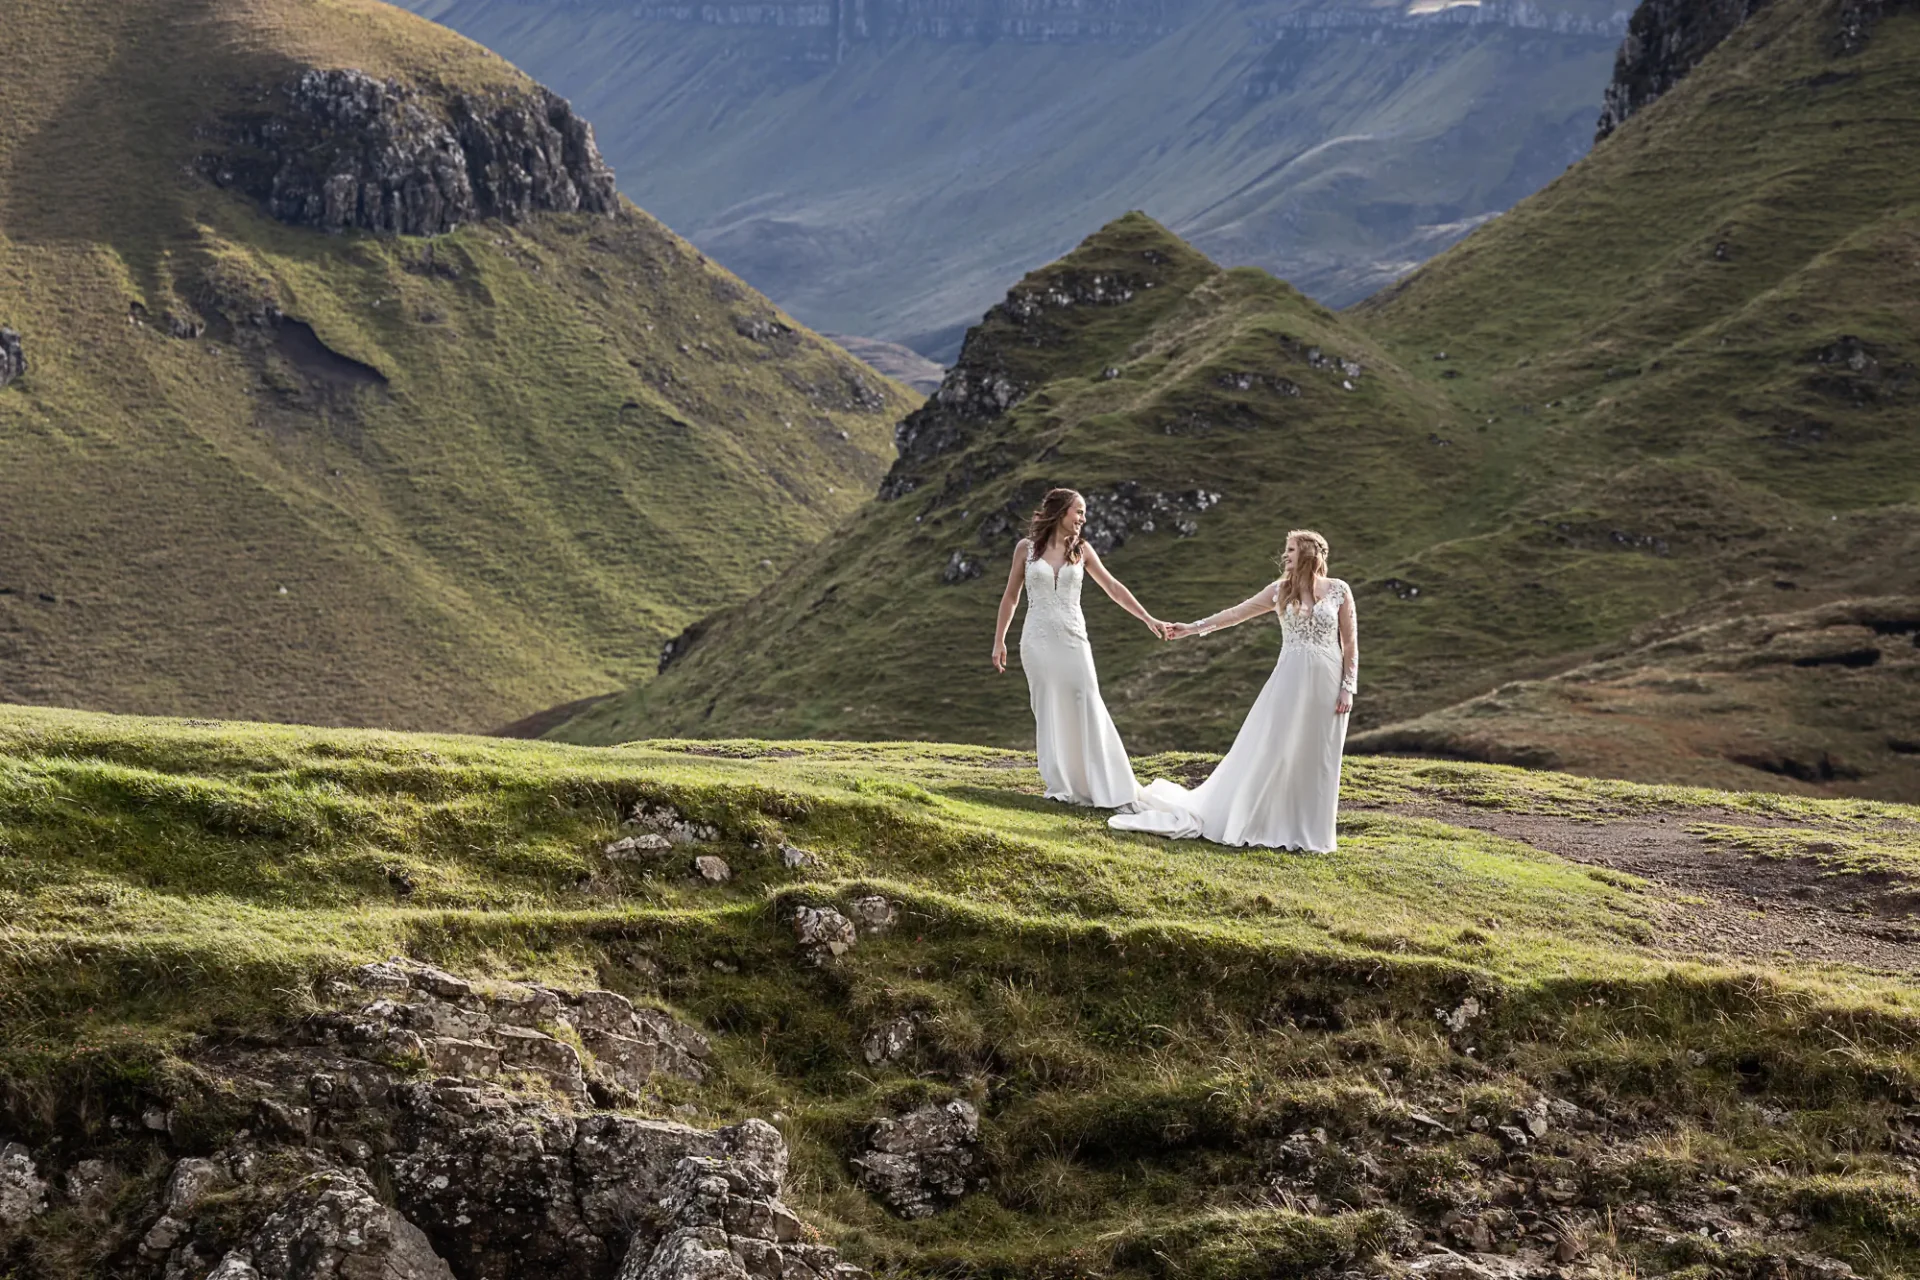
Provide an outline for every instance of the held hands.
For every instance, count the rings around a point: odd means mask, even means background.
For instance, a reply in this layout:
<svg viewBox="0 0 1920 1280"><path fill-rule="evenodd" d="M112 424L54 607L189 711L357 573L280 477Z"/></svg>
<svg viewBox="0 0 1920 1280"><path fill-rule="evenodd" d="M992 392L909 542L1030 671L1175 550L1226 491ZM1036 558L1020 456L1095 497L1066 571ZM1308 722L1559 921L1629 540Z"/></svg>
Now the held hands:
<svg viewBox="0 0 1920 1280"><path fill-rule="evenodd" d="M1185 623L1166 623L1165 638L1169 640L1180 639L1199 634L1199 629L1195 624Z"/></svg>

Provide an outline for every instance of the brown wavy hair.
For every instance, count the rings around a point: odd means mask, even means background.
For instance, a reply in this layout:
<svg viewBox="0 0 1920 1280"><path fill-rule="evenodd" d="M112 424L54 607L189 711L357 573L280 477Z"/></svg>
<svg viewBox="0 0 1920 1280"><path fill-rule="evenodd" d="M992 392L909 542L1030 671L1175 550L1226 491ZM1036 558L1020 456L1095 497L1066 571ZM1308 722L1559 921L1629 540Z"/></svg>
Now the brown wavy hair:
<svg viewBox="0 0 1920 1280"><path fill-rule="evenodd" d="M1294 570L1283 572L1279 585L1277 609L1284 611L1289 603L1294 603L1303 611L1313 608L1313 586L1316 575L1326 571L1329 549L1326 539L1316 531L1300 529L1288 532L1287 542L1298 544Z"/></svg>
<svg viewBox="0 0 1920 1280"><path fill-rule="evenodd" d="M1031 517L1027 535L1033 545L1033 554L1037 557L1042 555L1059 532L1062 523L1082 495L1070 488L1054 488L1047 492ZM1084 544L1084 538L1077 534L1065 546L1067 563L1080 560Z"/></svg>

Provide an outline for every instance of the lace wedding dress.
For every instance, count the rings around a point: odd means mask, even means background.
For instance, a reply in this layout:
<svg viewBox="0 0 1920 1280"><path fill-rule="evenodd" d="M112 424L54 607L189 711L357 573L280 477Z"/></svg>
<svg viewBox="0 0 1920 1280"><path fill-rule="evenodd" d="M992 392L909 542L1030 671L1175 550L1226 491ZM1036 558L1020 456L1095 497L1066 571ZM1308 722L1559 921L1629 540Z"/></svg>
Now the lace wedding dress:
<svg viewBox="0 0 1920 1280"><path fill-rule="evenodd" d="M1205 838L1222 844L1333 852L1341 765L1348 715L1333 713L1343 679L1338 609L1351 594L1345 581L1330 578L1325 596L1304 612L1291 603L1278 615L1284 641L1276 666L1245 720L1231 748L1212 775L1192 791L1162 778L1143 789L1141 810L1109 819L1111 827L1177 838Z"/></svg>
<svg viewBox="0 0 1920 1280"><path fill-rule="evenodd" d="M1080 601L1085 572L1080 562L1069 562L1056 571L1029 549L1025 570L1024 588L1028 606L1022 629L1019 649L1036 724L1038 767L1049 799L1106 808L1128 808L1136 801L1139 789L1122 742L1102 700Z"/></svg>

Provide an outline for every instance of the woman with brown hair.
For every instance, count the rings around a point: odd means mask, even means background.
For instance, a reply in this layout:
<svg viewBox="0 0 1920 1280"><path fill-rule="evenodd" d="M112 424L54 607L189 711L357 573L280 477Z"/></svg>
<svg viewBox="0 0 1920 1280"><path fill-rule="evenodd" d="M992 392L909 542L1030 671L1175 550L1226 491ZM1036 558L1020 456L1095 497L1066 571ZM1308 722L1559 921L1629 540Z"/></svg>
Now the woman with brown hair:
<svg viewBox="0 0 1920 1280"><path fill-rule="evenodd" d="M1023 589L1030 603L1019 646L1036 724L1038 767L1049 799L1128 811L1135 804L1139 789L1122 743L1102 700L1079 599L1084 577L1091 576L1114 601L1164 639L1166 625L1153 617L1103 565L1096 550L1081 539L1087 511L1085 499L1073 489L1057 488L1048 492L1031 518L1028 536L1017 544L998 612L992 654L994 669L1004 673L1007 662L1006 634Z"/></svg>
<svg viewBox="0 0 1920 1280"><path fill-rule="evenodd" d="M1219 843L1329 852L1334 850L1340 771L1348 718L1357 685L1357 628L1351 592L1345 581L1325 576L1329 548L1321 534L1299 529L1287 535L1282 577L1239 605L1197 622L1168 627L1168 638L1207 634L1266 614L1277 614L1284 643L1273 672L1248 714L1228 754L1200 786L1191 791L1162 778L1143 789L1141 810L1109 820L1112 827L1178 838L1205 838Z"/></svg>

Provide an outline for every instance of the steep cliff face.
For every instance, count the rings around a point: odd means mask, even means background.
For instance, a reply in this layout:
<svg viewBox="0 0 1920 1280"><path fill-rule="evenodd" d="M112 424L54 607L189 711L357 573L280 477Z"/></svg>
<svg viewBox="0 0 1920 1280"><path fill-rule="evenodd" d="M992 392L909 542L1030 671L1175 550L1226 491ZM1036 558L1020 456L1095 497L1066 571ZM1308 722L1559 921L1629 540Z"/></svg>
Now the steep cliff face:
<svg viewBox="0 0 1920 1280"><path fill-rule="evenodd" d="M1677 84L1716 46L1766 4L1769 0L1644 0L1634 14L1616 58L1614 74L1606 89L1594 140L1604 139L1634 114Z"/></svg>
<svg viewBox="0 0 1920 1280"><path fill-rule="evenodd" d="M590 127L564 100L536 85L514 94L430 96L416 88L349 69L311 70L270 94L260 109L227 117L207 131L221 143L198 162L205 177L258 199L269 214L282 222L332 231L355 229L418 236L442 234L481 218L520 222L537 212L612 214L618 206L614 174L601 158Z"/></svg>
<svg viewBox="0 0 1920 1280"><path fill-rule="evenodd" d="M1396 3L1364 6L1284 0L1022 0L840 0L828 3L621 6L604 0L404 0L412 8L506 53L575 100L594 120L628 193L807 322L828 331L883 337L950 361L966 328L1019 277L1130 209L1143 209L1221 262L1263 266L1334 306L1355 300L1397 277L1560 173L1590 145L1593 115L1631 8L1624 0L1487 0L1478 4Z"/></svg>

